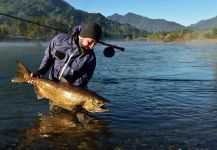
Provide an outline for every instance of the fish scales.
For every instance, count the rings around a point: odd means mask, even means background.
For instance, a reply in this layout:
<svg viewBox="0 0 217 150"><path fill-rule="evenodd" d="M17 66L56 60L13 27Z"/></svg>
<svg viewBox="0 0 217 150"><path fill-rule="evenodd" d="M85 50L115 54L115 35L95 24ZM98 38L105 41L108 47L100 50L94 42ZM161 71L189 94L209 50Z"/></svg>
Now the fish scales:
<svg viewBox="0 0 217 150"><path fill-rule="evenodd" d="M101 96L90 90L81 87L75 86L65 82L60 82L49 80L51 79L41 78L31 77L30 72L21 62L17 61L18 70L16 75L12 80L12 82L24 82L29 83L28 81L32 80L35 84L34 85L35 91L38 98L39 99L45 98L50 100L53 104L71 111L78 109L76 108L80 108L84 109L89 112L106 112L110 110L101 107L108 103L109 103L109 101ZM63 81L67 81L64 78Z"/></svg>

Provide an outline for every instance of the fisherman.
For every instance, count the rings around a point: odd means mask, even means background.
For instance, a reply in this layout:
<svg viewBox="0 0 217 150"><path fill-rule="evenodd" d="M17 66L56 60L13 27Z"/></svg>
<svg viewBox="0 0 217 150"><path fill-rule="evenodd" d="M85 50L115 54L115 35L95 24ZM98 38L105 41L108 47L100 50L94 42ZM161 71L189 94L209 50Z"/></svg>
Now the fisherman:
<svg viewBox="0 0 217 150"><path fill-rule="evenodd" d="M79 86L87 88L87 85L93 74L95 69L96 63L96 57L93 48L101 38L102 30L100 25L95 23L87 23L82 26L75 27L70 34L59 34L52 39L45 51L45 53L38 71L31 73L31 77L43 77L48 71L51 68L49 75L49 79L56 81L61 81L59 80L63 78L73 85ZM28 82L34 84L33 80Z"/></svg>

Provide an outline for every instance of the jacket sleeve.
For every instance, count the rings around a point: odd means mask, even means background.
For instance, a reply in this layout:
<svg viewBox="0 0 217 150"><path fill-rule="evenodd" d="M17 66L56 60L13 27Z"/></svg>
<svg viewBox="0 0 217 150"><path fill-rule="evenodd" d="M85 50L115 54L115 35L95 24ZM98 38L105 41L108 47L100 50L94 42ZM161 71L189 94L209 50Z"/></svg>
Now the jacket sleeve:
<svg viewBox="0 0 217 150"><path fill-rule="evenodd" d="M55 44L55 40L57 37L57 36L53 38L47 47L45 51L44 56L42 60L41 64L38 71L40 74L45 75L53 64L54 64L53 49Z"/></svg>

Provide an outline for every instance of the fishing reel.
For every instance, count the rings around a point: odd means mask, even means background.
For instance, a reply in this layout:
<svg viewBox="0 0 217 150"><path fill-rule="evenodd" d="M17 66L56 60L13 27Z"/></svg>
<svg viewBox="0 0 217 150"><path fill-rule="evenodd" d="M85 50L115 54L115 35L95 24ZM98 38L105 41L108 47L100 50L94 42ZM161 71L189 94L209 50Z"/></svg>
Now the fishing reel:
<svg viewBox="0 0 217 150"><path fill-rule="evenodd" d="M104 56L110 58L114 56L115 54L115 50L113 49L117 49L123 51L125 50L123 49L125 48L121 47L107 43L101 41L97 42L103 45L106 45L107 46L104 50L103 52Z"/></svg>
<svg viewBox="0 0 217 150"><path fill-rule="evenodd" d="M105 57L109 57L109 58L114 56L115 52L114 48L110 46L109 46L105 48L103 52L103 53Z"/></svg>

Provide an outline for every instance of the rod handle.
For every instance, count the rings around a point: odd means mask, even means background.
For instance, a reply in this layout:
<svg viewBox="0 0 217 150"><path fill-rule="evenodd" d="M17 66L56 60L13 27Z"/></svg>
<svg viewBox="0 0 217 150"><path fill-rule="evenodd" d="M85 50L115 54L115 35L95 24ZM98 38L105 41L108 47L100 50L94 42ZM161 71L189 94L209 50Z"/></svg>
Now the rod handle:
<svg viewBox="0 0 217 150"><path fill-rule="evenodd" d="M126 50L125 49L124 47L121 47L107 43L102 41L99 41L97 42L103 45L110 46L114 48L118 49L122 51Z"/></svg>

